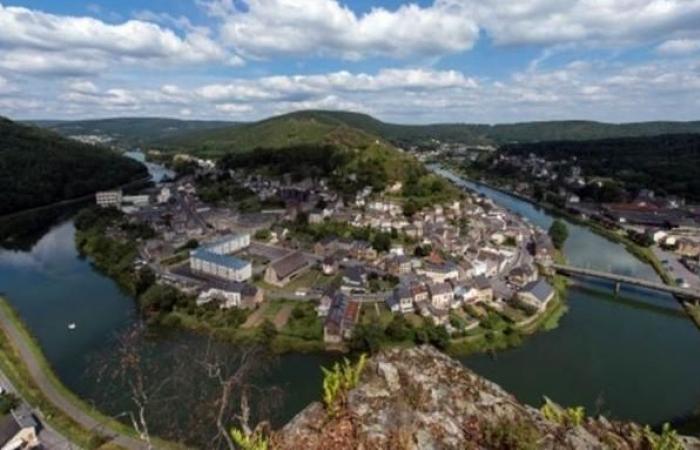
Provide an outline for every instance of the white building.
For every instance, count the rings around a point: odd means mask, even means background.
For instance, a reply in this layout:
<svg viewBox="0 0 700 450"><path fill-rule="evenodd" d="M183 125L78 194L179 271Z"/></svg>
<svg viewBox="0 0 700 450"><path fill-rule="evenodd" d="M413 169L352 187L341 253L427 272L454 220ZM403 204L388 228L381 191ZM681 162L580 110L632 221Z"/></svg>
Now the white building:
<svg viewBox="0 0 700 450"><path fill-rule="evenodd" d="M117 190L115 191L102 191L96 193L96 201L97 205L104 208L111 207L119 207L121 204L123 196L121 190Z"/></svg>
<svg viewBox="0 0 700 450"><path fill-rule="evenodd" d="M163 187L159 193L157 197L157 199L158 203L162 204L166 203L170 200L171 196L171 191L169 187Z"/></svg>
<svg viewBox="0 0 700 450"><path fill-rule="evenodd" d="M215 253L210 251L206 248L201 248L190 252L190 268L193 272L208 275L228 281L242 282L252 278L252 266L250 262L231 256Z"/></svg>
<svg viewBox="0 0 700 450"><path fill-rule="evenodd" d="M131 196L123 196L121 200L123 203L127 203L136 206L147 206L150 202L150 197L147 195L135 195Z"/></svg>
<svg viewBox="0 0 700 450"><path fill-rule="evenodd" d="M205 244L206 249L215 254L224 255L231 254L248 247L250 244L250 234L246 233L242 233L240 234L233 234L224 236L214 241Z"/></svg>

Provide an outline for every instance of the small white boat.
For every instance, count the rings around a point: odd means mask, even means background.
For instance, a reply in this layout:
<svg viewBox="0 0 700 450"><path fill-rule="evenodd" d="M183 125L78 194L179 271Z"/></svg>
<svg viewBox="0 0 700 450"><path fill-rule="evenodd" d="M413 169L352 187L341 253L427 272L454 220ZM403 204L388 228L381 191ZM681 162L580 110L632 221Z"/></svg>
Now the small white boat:
<svg viewBox="0 0 700 450"><path fill-rule="evenodd" d="M68 325L68 329L70 330L74 330L76 329L76 325L75 323L71 323Z"/></svg>

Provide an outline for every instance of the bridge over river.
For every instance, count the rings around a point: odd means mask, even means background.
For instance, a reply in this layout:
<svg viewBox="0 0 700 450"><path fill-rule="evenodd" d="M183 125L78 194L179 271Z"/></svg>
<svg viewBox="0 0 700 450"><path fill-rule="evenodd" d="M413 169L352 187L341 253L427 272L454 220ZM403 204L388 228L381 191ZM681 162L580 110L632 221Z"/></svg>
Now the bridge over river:
<svg viewBox="0 0 700 450"><path fill-rule="evenodd" d="M667 285L659 282L655 282L637 278L600 271L575 267L566 265L554 264L553 269L560 273L567 275L574 275L597 278L612 281L616 283L616 291L618 291L621 283L642 287L656 291L670 293L679 298L686 299L700 300L700 290L688 289Z"/></svg>

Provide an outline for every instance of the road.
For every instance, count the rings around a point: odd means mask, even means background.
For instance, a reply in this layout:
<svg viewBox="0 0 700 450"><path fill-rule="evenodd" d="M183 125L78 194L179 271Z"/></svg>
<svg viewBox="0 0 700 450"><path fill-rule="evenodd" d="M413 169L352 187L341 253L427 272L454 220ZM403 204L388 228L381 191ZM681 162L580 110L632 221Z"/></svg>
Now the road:
<svg viewBox="0 0 700 450"><path fill-rule="evenodd" d="M99 430L103 434L109 437L114 444L129 450L146 450L147 446L140 440L108 430L105 426L104 421L99 421L78 407L57 388L44 371L40 363L32 351L29 343L25 340L23 335L4 309L0 307L0 325L26 365L34 383L42 392L46 398L65 414L81 425L85 430Z"/></svg>
<svg viewBox="0 0 700 450"><path fill-rule="evenodd" d="M694 289L700 290L700 277L686 268L680 261L678 256L674 252L661 250L658 246L653 246L653 252L662 263L670 275L673 279L682 278ZM667 263L663 263L663 261L668 261Z"/></svg>

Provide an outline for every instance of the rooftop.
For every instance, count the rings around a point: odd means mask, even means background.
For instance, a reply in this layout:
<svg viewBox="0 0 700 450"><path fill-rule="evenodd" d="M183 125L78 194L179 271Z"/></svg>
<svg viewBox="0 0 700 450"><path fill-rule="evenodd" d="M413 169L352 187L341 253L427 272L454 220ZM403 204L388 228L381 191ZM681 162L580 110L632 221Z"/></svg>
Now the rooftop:
<svg viewBox="0 0 700 450"><path fill-rule="evenodd" d="M199 248L190 252L190 256L210 263L236 270L241 270L251 263L235 257L227 255L222 255L214 253L205 248Z"/></svg>

